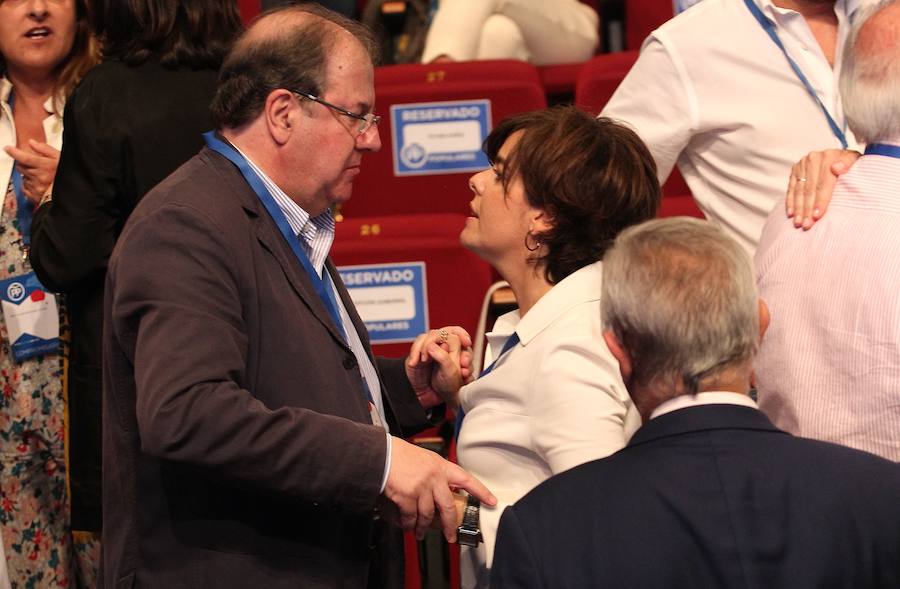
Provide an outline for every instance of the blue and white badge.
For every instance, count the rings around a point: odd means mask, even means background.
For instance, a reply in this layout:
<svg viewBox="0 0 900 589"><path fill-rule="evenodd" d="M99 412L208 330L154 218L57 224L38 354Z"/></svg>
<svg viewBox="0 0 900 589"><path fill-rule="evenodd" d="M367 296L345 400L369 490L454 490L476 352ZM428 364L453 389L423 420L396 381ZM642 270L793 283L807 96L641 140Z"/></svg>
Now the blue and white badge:
<svg viewBox="0 0 900 589"><path fill-rule="evenodd" d="M431 175L462 172L480 171L490 166L487 158L481 150L482 144L489 133L491 117L489 99L394 105L390 108L391 124L393 135L393 163L395 176L418 175Z"/></svg>
<svg viewBox="0 0 900 589"><path fill-rule="evenodd" d="M428 329L425 266L424 262L411 262L407 263L347 266L339 267L338 270L359 314L366 326L372 343L390 343L409 342Z"/></svg>
<svg viewBox="0 0 900 589"><path fill-rule="evenodd" d="M0 281L0 302L5 320L12 354L15 361L20 362L33 357L59 352L59 314L55 295L46 291L32 271L22 275L16 276Z"/></svg>

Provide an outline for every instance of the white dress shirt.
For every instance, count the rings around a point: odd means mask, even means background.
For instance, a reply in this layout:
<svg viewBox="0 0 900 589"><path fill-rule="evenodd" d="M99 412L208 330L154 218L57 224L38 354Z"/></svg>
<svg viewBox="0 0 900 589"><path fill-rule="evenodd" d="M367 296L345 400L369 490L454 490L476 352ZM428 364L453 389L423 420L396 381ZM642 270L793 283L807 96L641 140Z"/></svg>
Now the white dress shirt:
<svg viewBox="0 0 900 589"><path fill-rule="evenodd" d="M656 161L661 182L677 164L701 210L753 254L768 211L783 201L792 164L812 150L841 147L823 113L790 67L783 53L769 37L742 0L705 0L656 29L645 42L640 57L601 114L629 123L649 146ZM853 11L866 0L838 0L834 8L839 22L836 64L832 69L802 14L774 6L770 0L755 0L765 15L776 24L778 35L848 139L851 150L858 146L845 124L837 87L841 54Z"/></svg>
<svg viewBox="0 0 900 589"><path fill-rule="evenodd" d="M755 261L760 294L770 308L771 320L756 362L759 406L779 427L794 434L839 443L900 461L900 230L900 159L866 154L839 180L826 215L807 232L796 230L788 219L774 212L766 224Z"/></svg>
<svg viewBox="0 0 900 589"><path fill-rule="evenodd" d="M460 402L466 414L458 442L458 462L491 489L498 499L497 507L481 506L480 525L484 542L475 548L462 547L461 566L464 587L486 587L500 517L504 509L550 476L621 449L641 422L622 382L618 364L603 341L600 308L602 265L599 261L573 273L553 287L521 319L517 310L500 317L488 337L489 354L496 356L514 331L521 342L499 358L494 368L486 375L461 389Z"/></svg>

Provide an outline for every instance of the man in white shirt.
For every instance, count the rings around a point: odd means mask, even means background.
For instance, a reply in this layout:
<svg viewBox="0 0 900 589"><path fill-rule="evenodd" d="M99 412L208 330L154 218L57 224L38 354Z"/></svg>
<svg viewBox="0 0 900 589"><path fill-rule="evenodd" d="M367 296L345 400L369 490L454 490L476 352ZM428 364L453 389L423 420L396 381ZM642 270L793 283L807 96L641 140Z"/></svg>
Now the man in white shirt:
<svg viewBox="0 0 900 589"><path fill-rule="evenodd" d="M714 225L696 219L676 218L651 221L624 231L604 258L601 305L607 345L619 362L624 382L644 422L623 450L609 457L576 467L547 480L502 514L491 579L491 588L636 587L647 589L679 587L762 587L774 589L883 588L900 586L900 469L895 464L864 452L823 442L793 437L776 428L757 408L748 395L757 343L767 321L766 309L757 296L751 262L740 246Z"/></svg>
<svg viewBox="0 0 900 589"><path fill-rule="evenodd" d="M752 256L766 216L783 198L792 163L815 148L857 146L853 135L847 131L836 87L841 49L854 13L864 0L704 0L650 34L638 60L601 114L630 123L653 152L661 182L677 164L703 213L739 241Z"/></svg>
<svg viewBox="0 0 900 589"><path fill-rule="evenodd" d="M756 258L757 284L772 310L773 320L756 362L760 407L779 427L796 434L834 442L872 452L894 461L900 461L900 235L900 93L900 47L896 41L900 25L900 1L894 0L866 20L858 19L859 32L850 35L839 85L851 130L869 144L864 155L838 180L827 215L807 232L794 231L792 223L774 211L765 226Z"/></svg>

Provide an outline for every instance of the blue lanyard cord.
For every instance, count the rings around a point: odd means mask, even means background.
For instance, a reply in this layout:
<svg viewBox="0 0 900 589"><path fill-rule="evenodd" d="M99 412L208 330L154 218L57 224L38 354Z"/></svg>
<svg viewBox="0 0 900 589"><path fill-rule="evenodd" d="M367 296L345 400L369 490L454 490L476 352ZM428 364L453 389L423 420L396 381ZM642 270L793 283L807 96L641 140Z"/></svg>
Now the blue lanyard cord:
<svg viewBox="0 0 900 589"><path fill-rule="evenodd" d="M760 8L751 0L744 0L745 4L764 30L784 55L791 68L806 90L822 111L833 133L845 150L849 147L845 134L835 121L817 94L811 83L796 62L788 53L776 30L775 23L765 16Z"/></svg>
<svg viewBox="0 0 900 589"><path fill-rule="evenodd" d="M21 173L17 167L17 162L14 162L11 179L17 203L17 219L20 232L22 236L22 244L26 253L30 245L30 229L33 216L34 204L24 195L23 184L23 178ZM9 104L11 111L14 105L14 94L11 92L9 96Z"/></svg>
<svg viewBox="0 0 900 589"><path fill-rule="evenodd" d="M482 378L491 372L495 367L503 356L520 342L520 338L516 332L514 332L505 343L496 359L492 362L490 366L481 373L478 378ZM457 440L460 433L465 413L461 405L457 410L455 428Z"/></svg>
<svg viewBox="0 0 900 589"><path fill-rule="evenodd" d="M874 143L867 146L864 152L865 155L878 155L896 158L900 158L900 146L880 143Z"/></svg>
<svg viewBox="0 0 900 589"><path fill-rule="evenodd" d="M218 138L213 132L208 132L203 135L207 146L233 163L239 170L275 222L280 232L307 273L314 287L317 294L327 309L332 318L337 329L346 337L334 294L330 292L331 286L324 281L312 265L308 257L301 247L298 239L293 233L284 214L278 206L261 179L249 165L246 160L234 147Z"/></svg>
<svg viewBox="0 0 900 589"><path fill-rule="evenodd" d="M17 219L20 232L22 236L22 243L26 251L30 245L30 229L33 216L34 204L24 195L23 186L23 177L14 164L11 177L14 191L17 203Z"/></svg>

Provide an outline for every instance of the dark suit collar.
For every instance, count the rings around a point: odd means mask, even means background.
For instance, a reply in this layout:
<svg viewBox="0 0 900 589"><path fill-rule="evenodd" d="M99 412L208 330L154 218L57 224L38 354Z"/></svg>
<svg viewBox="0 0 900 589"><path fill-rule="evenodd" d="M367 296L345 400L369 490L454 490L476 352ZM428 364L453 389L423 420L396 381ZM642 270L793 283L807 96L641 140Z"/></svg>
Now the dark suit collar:
<svg viewBox="0 0 900 589"><path fill-rule="evenodd" d="M201 154L208 158L213 165L229 171L234 176L225 179L234 189L234 193L251 222L255 224L257 238L261 245L272 254L279 264L292 288L310 309L313 314L328 330L334 339L342 346L349 351L347 344L323 302L316 292L311 280L287 244L274 221L236 167L221 155L204 146Z"/></svg>
<svg viewBox="0 0 900 589"><path fill-rule="evenodd" d="M353 353L332 319L330 314L317 294L309 277L296 259L288 244L284 240L275 223L235 166L219 154L205 147L202 152L212 164L232 171L234 177L226 179L229 184L235 187L234 193L251 221L255 221L258 240L277 260L293 289L311 310L314 316L328 329L335 341L349 353ZM326 258L325 267L335 285L336 289L368 356L378 372L378 365L372 353L367 331L334 264L330 258ZM389 402L389 395L382 394L382 400L393 430L397 421ZM384 392L384 381L379 372L379 379Z"/></svg>
<svg viewBox="0 0 900 589"><path fill-rule="evenodd" d="M632 437L628 446L634 446L664 438L689 433L722 429L743 429L767 431L787 434L773 425L771 421L759 410L744 406L727 404L709 404L689 407L670 412L655 418L643 425Z"/></svg>

